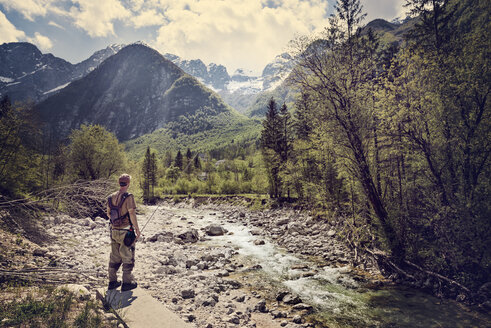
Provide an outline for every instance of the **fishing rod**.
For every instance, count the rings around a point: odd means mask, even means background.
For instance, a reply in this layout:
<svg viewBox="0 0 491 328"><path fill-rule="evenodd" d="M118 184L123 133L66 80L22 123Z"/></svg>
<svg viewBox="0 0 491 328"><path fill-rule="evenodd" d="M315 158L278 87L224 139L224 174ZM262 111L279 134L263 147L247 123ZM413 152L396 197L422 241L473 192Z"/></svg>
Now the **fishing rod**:
<svg viewBox="0 0 491 328"><path fill-rule="evenodd" d="M146 222L142 229L140 230L140 234L141 234L154 215L156 212L160 207L160 205L158 205L156 209L154 211L150 217Z"/></svg>
<svg viewBox="0 0 491 328"><path fill-rule="evenodd" d="M147 225L151 220L156 212L160 207L160 205L158 205L156 209L154 211L150 217L146 222L142 229L141 228L140 232L141 234ZM190 164L199 156L199 152L197 152L196 155L188 160L188 164L187 165L184 169L185 172L189 167Z"/></svg>

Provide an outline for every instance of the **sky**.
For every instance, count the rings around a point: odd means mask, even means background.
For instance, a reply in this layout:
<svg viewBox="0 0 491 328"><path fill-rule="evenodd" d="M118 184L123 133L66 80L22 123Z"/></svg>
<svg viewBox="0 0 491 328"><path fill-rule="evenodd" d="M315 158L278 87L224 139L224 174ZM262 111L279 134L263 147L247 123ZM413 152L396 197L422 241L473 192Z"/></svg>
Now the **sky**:
<svg viewBox="0 0 491 328"><path fill-rule="evenodd" d="M205 64L214 63L225 65L230 75L239 67L259 76L264 67L278 55L287 50L289 41L298 36L307 35L321 31L326 27L328 18L333 11L334 0L0 0L0 43L24 41L33 43L44 53L51 53L74 64L88 58L96 51L113 44L128 44L138 41L142 41L163 54L171 53L186 59L201 59ZM378 17L388 20L404 16L403 0L361 0L366 17L364 24Z"/></svg>

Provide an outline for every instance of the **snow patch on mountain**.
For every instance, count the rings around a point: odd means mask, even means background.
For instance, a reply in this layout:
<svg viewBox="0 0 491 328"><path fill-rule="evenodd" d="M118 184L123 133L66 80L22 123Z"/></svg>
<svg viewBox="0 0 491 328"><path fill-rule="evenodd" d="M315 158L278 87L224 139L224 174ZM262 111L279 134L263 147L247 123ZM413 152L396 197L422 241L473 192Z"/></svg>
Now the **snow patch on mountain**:
<svg viewBox="0 0 491 328"><path fill-rule="evenodd" d="M43 93L45 95L62 89L69 85L72 82L69 82L54 88L50 90Z"/></svg>
<svg viewBox="0 0 491 328"><path fill-rule="evenodd" d="M15 81L14 79L2 76L0 76L0 82L6 83L10 83Z"/></svg>

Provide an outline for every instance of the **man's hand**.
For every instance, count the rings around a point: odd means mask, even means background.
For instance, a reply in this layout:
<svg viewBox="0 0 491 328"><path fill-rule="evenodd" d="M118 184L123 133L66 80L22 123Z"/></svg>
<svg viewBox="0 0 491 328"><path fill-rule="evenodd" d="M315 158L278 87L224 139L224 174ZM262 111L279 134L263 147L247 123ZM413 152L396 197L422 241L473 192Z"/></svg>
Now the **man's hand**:
<svg viewBox="0 0 491 328"><path fill-rule="evenodd" d="M140 238L141 234L140 230L137 228L136 230L135 228L136 239L134 240L138 240Z"/></svg>

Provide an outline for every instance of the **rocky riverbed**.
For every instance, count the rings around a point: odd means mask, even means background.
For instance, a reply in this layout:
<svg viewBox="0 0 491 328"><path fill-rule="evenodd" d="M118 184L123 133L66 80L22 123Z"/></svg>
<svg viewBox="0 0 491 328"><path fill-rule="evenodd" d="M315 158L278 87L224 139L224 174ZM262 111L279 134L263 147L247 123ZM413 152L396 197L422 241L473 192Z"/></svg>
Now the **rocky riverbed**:
<svg viewBox="0 0 491 328"><path fill-rule="evenodd" d="M140 285L185 320L199 327L314 327L313 322L320 322L331 327L379 327L402 321L401 327L412 327L414 323L398 316L397 308L393 317L386 320L389 304L377 305L383 295L389 301L396 298L393 294L374 294L366 288L386 284L373 266L368 265L364 271L354 269L350 265L354 259L348 250L336 240L336 232L326 224L298 211L281 209L253 212L236 206L196 203L191 199L182 203L164 202L157 206L140 206L138 216L140 228L144 227L143 236L136 246L136 263L134 273ZM107 222L101 218L74 219L64 215L45 217L43 224L54 241L39 251L39 255L56 259L56 266L78 271L84 283L89 289L107 285L107 265L109 254L109 232ZM484 320L474 314L464 314L463 327L479 326ZM401 304L409 303L408 308L416 306L410 302L421 302L420 297L411 292L402 297ZM421 305L430 311L439 306L438 300ZM442 320L454 320L442 312Z"/></svg>

